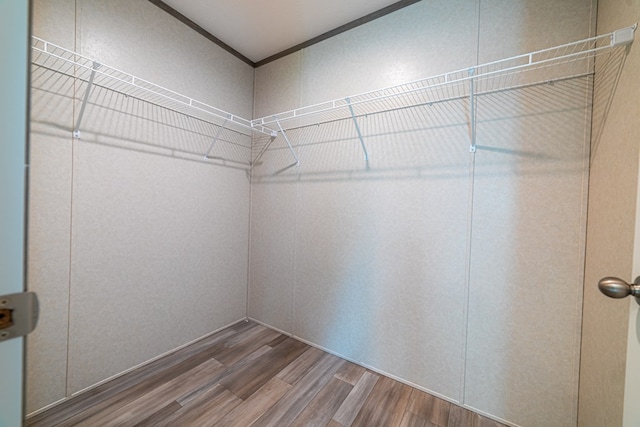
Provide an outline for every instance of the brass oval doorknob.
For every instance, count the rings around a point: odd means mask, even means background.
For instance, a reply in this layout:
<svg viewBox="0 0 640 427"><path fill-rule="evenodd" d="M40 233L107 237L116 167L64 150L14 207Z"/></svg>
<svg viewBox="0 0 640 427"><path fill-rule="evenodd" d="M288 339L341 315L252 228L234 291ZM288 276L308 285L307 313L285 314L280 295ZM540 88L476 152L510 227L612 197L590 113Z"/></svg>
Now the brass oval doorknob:
<svg viewBox="0 0 640 427"><path fill-rule="evenodd" d="M628 283L622 279L615 277L603 277L598 283L598 287L602 293L612 298L624 298L630 295L634 296L639 305L640 303L640 275L635 280L633 284Z"/></svg>

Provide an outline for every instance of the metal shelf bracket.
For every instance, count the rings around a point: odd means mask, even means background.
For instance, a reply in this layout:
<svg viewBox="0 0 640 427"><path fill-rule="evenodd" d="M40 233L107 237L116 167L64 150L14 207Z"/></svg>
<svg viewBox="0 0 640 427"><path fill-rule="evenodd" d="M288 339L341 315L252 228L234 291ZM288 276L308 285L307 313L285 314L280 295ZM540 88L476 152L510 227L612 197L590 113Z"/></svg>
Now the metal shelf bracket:
<svg viewBox="0 0 640 427"><path fill-rule="evenodd" d="M299 166L299 159L293 148L287 135L280 122L277 118L274 117L275 120L282 135L286 142L291 153L295 160L295 162L288 166L280 170L278 173L282 172L290 168L295 166Z"/></svg>
<svg viewBox="0 0 640 427"><path fill-rule="evenodd" d="M470 68L468 71L470 77L469 81L470 89L470 140L471 142L469 150L471 153L475 153L477 149L476 142L476 112L475 103L476 103L474 78L475 70L474 68Z"/></svg>
<svg viewBox="0 0 640 427"><path fill-rule="evenodd" d="M353 120L358 137L360 141L361 146L364 153L364 158L368 166L369 158L368 153L361 132L360 128L358 123L351 103L350 98L345 98L345 100L348 105L352 120Z"/></svg>
<svg viewBox="0 0 640 427"><path fill-rule="evenodd" d="M92 69L86 90L84 95L83 100L79 114L73 133L73 137L77 139L80 138L80 127L85 110L91 91L93 87L93 83L97 69L99 68L101 64L95 61L93 63Z"/></svg>
<svg viewBox="0 0 640 427"><path fill-rule="evenodd" d="M277 136L277 131L276 133L275 131L271 133L269 141L265 144L256 157L251 163L251 167L255 166L259 161L270 146Z"/></svg>
<svg viewBox="0 0 640 427"><path fill-rule="evenodd" d="M216 133L216 134L213 139L209 148L205 154L204 156L204 160L208 160L209 159L209 155L214 147L216 143L219 139L221 134L224 130L228 120L226 119L225 119L220 127Z"/></svg>

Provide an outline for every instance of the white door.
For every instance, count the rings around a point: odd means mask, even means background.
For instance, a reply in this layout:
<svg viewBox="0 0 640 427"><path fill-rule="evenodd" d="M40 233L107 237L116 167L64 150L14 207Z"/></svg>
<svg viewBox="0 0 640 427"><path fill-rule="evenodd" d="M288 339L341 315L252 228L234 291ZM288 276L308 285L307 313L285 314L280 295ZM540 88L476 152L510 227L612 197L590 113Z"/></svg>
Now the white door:
<svg viewBox="0 0 640 427"><path fill-rule="evenodd" d="M630 301L631 308L629 317L625 381L625 398L623 414L623 427L640 427L640 320L640 305L634 301ZM634 243L634 256L633 263L634 277L640 276L640 172L639 170L636 205L636 217Z"/></svg>
<svg viewBox="0 0 640 427"><path fill-rule="evenodd" d="M0 193L0 295L22 292L24 288L25 196L27 118L29 22L29 0L0 0ZM12 427L22 425L23 397L23 338L16 338L0 342L0 427Z"/></svg>
<svg viewBox="0 0 640 427"><path fill-rule="evenodd" d="M630 318L628 338L627 364L625 382L624 422L623 427L640 427L640 364L637 362L640 361L640 306L633 301L630 313ZM640 226L640 221L638 221L636 227L636 231ZM638 250L634 253L639 257ZM639 244L638 239L635 244ZM638 215L640 220L640 212Z"/></svg>

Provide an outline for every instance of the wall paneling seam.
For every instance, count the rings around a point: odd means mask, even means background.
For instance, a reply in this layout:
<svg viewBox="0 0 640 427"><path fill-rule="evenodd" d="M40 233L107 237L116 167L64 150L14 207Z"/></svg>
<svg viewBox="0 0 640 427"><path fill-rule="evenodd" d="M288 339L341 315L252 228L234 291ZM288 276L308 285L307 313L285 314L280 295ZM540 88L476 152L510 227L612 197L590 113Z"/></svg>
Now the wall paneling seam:
<svg viewBox="0 0 640 427"><path fill-rule="evenodd" d="M467 205L468 209L467 230L466 238L467 236L465 259L465 290L464 305L462 325L463 325L462 338L460 389L460 405L466 405L466 378L468 355L468 344L470 299L471 283L471 261L473 222L473 210L475 175L475 168L476 156L477 150L470 151L468 185L468 200ZM480 44L481 0L477 0L476 5L476 14L475 23L476 27L475 54L475 65L479 66ZM477 115L477 108L470 109ZM476 143L476 141L470 141L470 145ZM474 97L472 102L478 99Z"/></svg>
<svg viewBox="0 0 640 427"><path fill-rule="evenodd" d="M71 146L70 159L71 169L70 167L69 222L69 243L67 283L67 302L66 355L66 370L64 378L64 393L65 399L71 396L69 385L70 359L71 316L72 266L73 268L73 225L75 177L75 169L76 143L75 138L71 134L70 139ZM75 0L74 5L74 28L73 30L74 52L80 52L79 39L79 33L80 29L78 23L80 19L79 0ZM76 115L76 98L78 90L78 84L74 78L72 104L72 114L71 118L70 129L74 129L74 122ZM74 75L78 69L74 68Z"/></svg>

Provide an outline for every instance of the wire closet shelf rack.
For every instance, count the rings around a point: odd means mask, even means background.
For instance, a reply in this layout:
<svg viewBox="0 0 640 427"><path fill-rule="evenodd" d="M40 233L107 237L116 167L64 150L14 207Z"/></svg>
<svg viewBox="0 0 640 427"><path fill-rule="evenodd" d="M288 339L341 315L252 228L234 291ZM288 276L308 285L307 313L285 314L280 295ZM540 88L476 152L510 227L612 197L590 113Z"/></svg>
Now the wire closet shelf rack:
<svg viewBox="0 0 640 427"><path fill-rule="evenodd" d="M32 87L39 90L36 101L42 103L42 93L46 92L50 101L52 94L62 97L73 98L77 103L72 132L74 138L104 141L106 137L120 138L137 144L135 149L181 156L208 161L214 160L223 165L239 169L250 169L251 141L256 134L275 135L275 131L259 125L254 127L251 120L244 118L123 71L35 36L31 38ZM121 113L117 130L103 120L108 114L112 117L115 112ZM147 138L138 138L142 132L147 132ZM125 127L124 122L130 123L129 129Z"/></svg>
<svg viewBox="0 0 640 427"><path fill-rule="evenodd" d="M83 116L92 88L106 89L212 125L208 137L211 142L208 148L202 155L206 159L224 130L230 130L248 139L251 146L251 159L247 164L249 170L260 162L262 156L278 136L282 136L294 160L293 166L299 163L294 147L287 135L287 131L342 120L352 120L365 157L368 162L366 145L358 123L360 117L469 98L471 129L475 127L473 110L476 98L485 94L578 77L593 75L595 58L616 49L623 49L632 42L637 24L607 34L503 59L402 84L299 108L251 120L238 116L120 70L37 37L32 37L32 63L41 68L82 82L85 88L81 107L73 128L74 137L80 137ZM471 152L476 148L472 131L471 140Z"/></svg>
<svg viewBox="0 0 640 427"><path fill-rule="evenodd" d="M90 83L90 86L100 86L150 103L201 119L214 120L221 123L226 121L230 125L249 133L256 132L271 134L273 130L259 126L254 127L252 121L197 100L100 62L96 60L59 46L38 37L32 35L32 63L76 78Z"/></svg>
<svg viewBox="0 0 640 427"><path fill-rule="evenodd" d="M322 124L340 121L352 121L355 129L354 135L360 140L364 157L368 163L366 143L359 125L359 119L363 117L458 100L468 99L471 134L470 151L475 152L475 116L474 112L475 100L480 96L503 91L523 88L593 75L596 57L618 51L622 52L633 40L637 24L613 32L553 47L519 55L402 84L299 108L252 120L252 126L265 126L276 129L284 137L294 159L294 165L298 163L298 158L286 133ZM254 141L254 164L258 162L274 140L258 136Z"/></svg>

